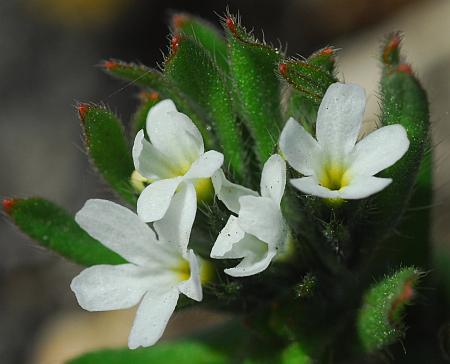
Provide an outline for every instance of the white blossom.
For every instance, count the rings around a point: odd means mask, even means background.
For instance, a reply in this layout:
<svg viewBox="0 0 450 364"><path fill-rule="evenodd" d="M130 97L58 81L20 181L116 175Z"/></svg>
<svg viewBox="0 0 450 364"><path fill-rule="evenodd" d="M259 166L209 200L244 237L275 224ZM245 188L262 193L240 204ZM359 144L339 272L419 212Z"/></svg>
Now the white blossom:
<svg viewBox="0 0 450 364"><path fill-rule="evenodd" d="M160 102L150 109L147 117L146 129L150 142L145 139L143 129L136 136L133 148L133 158L136 170L151 183L143 191L139 197L137 204L138 215L146 222L157 221L163 217L173 196L181 184L185 183L195 185L198 194L205 191L201 190L210 187L210 178L221 166L224 158L222 154L213 150L205 152L203 140L199 131L188 116L177 111L176 106L169 98Z"/></svg>
<svg viewBox="0 0 450 364"><path fill-rule="evenodd" d="M330 199L359 199L367 197L382 190L391 183L392 179L373 176L398 161L406 152L409 147L409 142L405 128L398 124L381 127L357 142L358 135L361 127L365 106L365 91L359 86L351 84L334 83L328 89L319 107L316 125L316 138L310 135L293 117L288 120L280 136L279 146L285 158L292 167L305 177L290 179L291 184L304 193Z"/></svg>
<svg viewBox="0 0 450 364"><path fill-rule="evenodd" d="M250 276L261 272L266 269L276 255L284 252L287 244L288 236L288 229L280 208L280 204L284 193L286 178L286 166L284 160L278 155L273 155L268 159L263 168L261 180L261 194L239 185L229 182L220 169L213 177L213 184L218 198L225 204L227 208L238 216L231 215L226 225L218 236L210 254L212 258L223 259L234 259L243 258L239 264L232 268L225 269L225 273L235 277Z"/></svg>
<svg viewBox="0 0 450 364"><path fill-rule="evenodd" d="M76 215L76 222L93 237L104 245L124 258L128 263L117 265L95 265L84 270L71 282L71 287L81 307L89 311L102 311L123 309L139 305L129 338L128 344L131 349L153 345L161 336L176 306L180 292L197 301L202 301L202 292L199 261L193 251L187 248L192 226L196 213L196 204L195 191L193 185L186 185L173 199L164 218L153 224L156 233L133 212L124 207L106 200L88 200L85 205Z"/></svg>

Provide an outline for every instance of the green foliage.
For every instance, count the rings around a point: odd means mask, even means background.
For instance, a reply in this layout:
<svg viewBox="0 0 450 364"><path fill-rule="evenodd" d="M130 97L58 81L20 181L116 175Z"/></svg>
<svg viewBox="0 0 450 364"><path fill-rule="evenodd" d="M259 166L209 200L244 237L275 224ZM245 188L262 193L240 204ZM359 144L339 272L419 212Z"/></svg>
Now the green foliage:
<svg viewBox="0 0 450 364"><path fill-rule="evenodd" d="M337 81L333 74L329 72L322 67L311 62L293 60L295 61L287 61L280 64L279 69L281 76L305 97L311 101L319 105L326 91L331 84Z"/></svg>
<svg viewBox="0 0 450 364"><path fill-rule="evenodd" d="M104 71L113 76L130 82L132 84L153 90L158 92L162 98L169 98L173 100L179 110L189 116L200 131L203 137L206 147L211 148L214 144L213 139L210 133L206 116L199 110L198 106L178 89L175 85L166 78L158 71L147 67L143 65L139 65L115 60L104 61L102 67Z"/></svg>
<svg viewBox="0 0 450 364"><path fill-rule="evenodd" d="M192 37L199 42L210 55L213 60L223 72L227 73L229 68L227 56L227 45L223 36L215 26L202 19L186 13L178 13L173 15L171 21L173 29L175 33L187 35Z"/></svg>
<svg viewBox="0 0 450 364"><path fill-rule="evenodd" d="M305 61L293 60L280 63L279 68L280 75L287 81L285 108L285 118L292 117L301 123L303 127L313 135L315 132L315 125L319 104L326 90L332 83L337 82L335 74L335 49L328 47L320 50L314 53Z"/></svg>
<svg viewBox="0 0 450 364"><path fill-rule="evenodd" d="M381 84L381 125L401 124L406 128L411 147L402 159L379 175L394 179L391 185L371 198L337 203L302 194L287 185L281 209L289 227L294 253L287 259L274 261L262 274L244 278L227 277L223 272L229 261L215 261L216 279L203 285L205 303L211 307L245 315L246 324L235 322L185 340L132 351L127 349L103 350L72 359L69 364L176 363L273 364L350 363L377 352L405 337L405 307L412 302L422 270L430 269L430 212L428 207L432 202L432 155L425 150L430 146L428 104L425 92L408 65L402 63L399 33L393 33L386 40L380 57L383 65ZM149 109L161 99L172 98L179 110L190 117L202 133L207 149L221 150L225 156L224 169L230 168L229 179L256 189L251 183L260 178L258 169L276 149L280 131L288 117L296 118L310 133L314 135L318 107L328 87L337 80L335 66L335 48L323 48L304 60L285 58L282 52L258 40L240 24L240 20L228 14L224 20L225 36L207 22L187 14L177 14L172 17L173 38L163 73L145 66L111 60L102 63L105 72L142 88L140 104L131 121L132 138L145 124ZM82 265L119 264L125 261L85 233L69 214L48 201L35 198L26 200L4 200L4 208L19 228L44 246ZM130 176L134 170L130 146L119 119L105 107L81 104L79 108L87 148L96 168L113 189L130 204L135 204L136 196L130 183ZM222 229L230 214L220 202L200 205L189 246L202 256L209 256L212 243ZM441 274L450 276L445 266L450 259L446 256L436 258ZM393 274L386 277L387 268L407 265ZM425 321L435 313L421 307ZM428 332L436 335L438 324L430 323ZM397 236L388 235L395 226L401 234ZM383 277L370 287L373 277ZM292 169L287 177L299 177ZM418 334L411 342L421 342Z"/></svg>
<svg viewBox="0 0 450 364"><path fill-rule="evenodd" d="M358 334L361 344L365 351L369 353L379 350L403 337L405 328L402 321L405 306L410 303L415 294L414 289L420 277L420 272L414 268L403 268L373 286L365 295L362 306L358 314L357 326Z"/></svg>
<svg viewBox="0 0 450 364"><path fill-rule="evenodd" d="M68 361L67 364L98 364L102 363L107 364L160 364L164 363L191 364L224 364L229 363L226 356L217 352L206 345L196 342L184 341L186 342L170 343L161 344L152 348L132 350L126 349L117 349L105 350L89 353Z"/></svg>
<svg viewBox="0 0 450 364"><path fill-rule="evenodd" d="M94 164L98 171L114 190L124 199L133 206L136 202L136 197L129 180L134 167L131 155L130 147L124 133L123 127L120 120L111 112L107 109L101 106L80 104L79 108L79 112L84 134L84 139L86 148Z"/></svg>
<svg viewBox="0 0 450 364"><path fill-rule="evenodd" d="M234 110L226 76L222 73L207 51L194 39L184 35L176 35L172 41L172 51L165 63L164 73L166 77L173 81L184 93L202 107L212 124L220 146L220 150L224 153L225 158L234 172L242 178L244 167L244 159L241 134L237 120L237 116Z"/></svg>
<svg viewBox="0 0 450 364"><path fill-rule="evenodd" d="M257 41L247 33L233 17L227 17L226 22L227 38L229 42L230 73L232 77L234 89L238 104L238 110L243 121L249 130L254 142L255 154L262 165L274 151L283 122L280 109L280 83L276 71L276 66L281 58L280 51L273 48L266 44Z"/></svg>
<svg viewBox="0 0 450 364"><path fill-rule="evenodd" d="M96 240L90 237L85 231L80 228L71 215L56 205L46 200L38 198L9 200L7 212L15 224L26 234L43 246L79 264L87 266L99 264L118 264L125 263L124 259L101 244Z"/></svg>
<svg viewBox="0 0 450 364"><path fill-rule="evenodd" d="M379 212L376 221L375 231L385 232L391 228L397 223L411 196L418 173L420 164L429 141L429 114L427 96L421 85L412 72L409 65L393 63L400 57L395 55L398 52L398 41L389 40L382 57L391 63L384 63L383 74L381 81L382 110L381 121L382 125L400 124L406 128L410 143L409 149L402 159L383 172L381 176L393 178L392 184L375 197L375 204ZM397 45L393 48L392 44Z"/></svg>

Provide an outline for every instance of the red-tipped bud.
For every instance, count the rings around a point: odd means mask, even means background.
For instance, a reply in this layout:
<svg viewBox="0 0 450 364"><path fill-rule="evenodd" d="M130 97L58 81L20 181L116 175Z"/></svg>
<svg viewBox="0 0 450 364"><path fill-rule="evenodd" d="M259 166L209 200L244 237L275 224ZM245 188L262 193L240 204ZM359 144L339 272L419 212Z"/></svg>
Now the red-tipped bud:
<svg viewBox="0 0 450 364"><path fill-rule="evenodd" d="M400 36L397 33L392 35L389 41L385 47L383 51L383 59L384 63L388 64L392 64L393 62L393 57L394 59L398 58L398 50L401 40ZM399 62L397 60L395 63Z"/></svg>
<svg viewBox="0 0 450 364"><path fill-rule="evenodd" d="M226 25L230 31L234 34L236 34L237 30L236 29L236 25L234 19L231 17L227 17L226 20Z"/></svg>
<svg viewBox="0 0 450 364"><path fill-rule="evenodd" d="M160 99L160 96L158 92L154 91L148 92L144 91L139 94L139 97L143 102L148 101L156 101Z"/></svg>
<svg viewBox="0 0 450 364"><path fill-rule="evenodd" d="M17 200L13 199L5 198L7 199L3 199L2 205L3 203L3 209L6 213L10 214L11 210L16 202L16 201Z"/></svg>
<svg viewBox="0 0 450 364"><path fill-rule="evenodd" d="M393 50L397 49L399 47L401 40L400 36L398 34L394 34L390 40L389 41L386 47L387 49L392 51Z"/></svg>
<svg viewBox="0 0 450 364"><path fill-rule="evenodd" d="M401 64L397 67L397 71L403 73L405 73L409 75L412 75L413 73L411 65L407 64Z"/></svg>
<svg viewBox="0 0 450 364"><path fill-rule="evenodd" d="M287 65L284 63L280 63L278 67L279 69L279 71L282 76L286 76L287 72Z"/></svg>
<svg viewBox="0 0 450 364"><path fill-rule="evenodd" d="M179 44L181 40L181 35L179 34L177 34L173 36L171 42L171 49L172 53L175 53L177 50L179 46Z"/></svg>
<svg viewBox="0 0 450 364"><path fill-rule="evenodd" d="M119 65L116 61L112 60L105 60L101 65L103 68L109 71L116 69Z"/></svg>
<svg viewBox="0 0 450 364"><path fill-rule="evenodd" d="M323 49L320 52L321 55L329 56L334 54L334 52L333 48L329 47L327 47Z"/></svg>
<svg viewBox="0 0 450 364"><path fill-rule="evenodd" d="M153 91L148 95L148 99L152 101L157 101L160 97L159 93L155 91Z"/></svg>
<svg viewBox="0 0 450 364"><path fill-rule="evenodd" d="M185 14L180 13L182 14L177 14L173 15L172 20L172 25L175 30L178 30L184 27L188 21L189 19L189 17Z"/></svg>
<svg viewBox="0 0 450 364"><path fill-rule="evenodd" d="M412 280L407 280L404 284L403 288L401 292L397 298L393 301L388 315L389 321L393 322L394 320L395 314L398 308L404 304L410 301L414 296L415 292L413 287L414 283Z"/></svg>
<svg viewBox="0 0 450 364"><path fill-rule="evenodd" d="M79 115L81 121L84 121L86 114L87 113L89 109L89 105L88 104L80 103L77 108Z"/></svg>

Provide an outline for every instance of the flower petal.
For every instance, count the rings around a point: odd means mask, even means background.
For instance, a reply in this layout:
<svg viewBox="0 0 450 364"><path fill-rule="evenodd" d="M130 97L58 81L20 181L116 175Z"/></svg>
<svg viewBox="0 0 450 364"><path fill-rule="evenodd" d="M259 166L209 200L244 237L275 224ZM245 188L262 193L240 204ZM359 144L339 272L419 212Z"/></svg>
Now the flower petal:
<svg viewBox="0 0 450 364"><path fill-rule="evenodd" d="M279 206L271 199L263 197L244 196L239 199L241 207L239 211L239 225L244 231L256 237L266 243L273 248L277 249L284 244L287 237L287 228Z"/></svg>
<svg viewBox="0 0 450 364"><path fill-rule="evenodd" d="M279 146L285 158L291 167L304 175L308 176L314 174L314 166L321 155L321 148L317 141L294 119L290 118L283 129L280 137Z"/></svg>
<svg viewBox="0 0 450 364"><path fill-rule="evenodd" d="M352 175L359 175L372 176L394 164L405 154L409 147L409 142L405 128L398 124L383 127L374 131L357 143L352 153L352 157L353 161L348 172Z"/></svg>
<svg viewBox="0 0 450 364"><path fill-rule="evenodd" d="M149 288L149 272L145 268L139 267L133 264L123 264L121 265L99 265L93 266L84 270L72 280L71 289L75 294L79 304L84 309L90 311L104 311L128 308L137 304L145 293Z"/></svg>
<svg viewBox="0 0 450 364"><path fill-rule="evenodd" d="M237 217L231 215L228 220L226 225L221 231L218 236L212 248L210 255L213 258L242 258L246 253L238 250L232 251L234 244L240 241L245 237L245 233L239 225Z"/></svg>
<svg viewBox="0 0 450 364"><path fill-rule="evenodd" d="M139 173L145 177L152 179L160 179L175 177L174 169L177 167L172 166L171 162L145 139L143 130L138 132L135 138L132 152L134 164Z"/></svg>
<svg viewBox="0 0 450 364"><path fill-rule="evenodd" d="M350 152L356 142L363 118L365 107L365 93L364 89L357 85L351 84L333 83L327 90L321 103L318 111L316 129L316 137L320 145L327 153L332 160L340 159Z"/></svg>
<svg viewBox="0 0 450 364"><path fill-rule="evenodd" d="M305 177L296 179L291 179L290 182L294 187L308 195L312 195L317 196L323 198L331 198L331 199L340 197L339 192L334 190L330 190L320 185L317 181L314 176Z"/></svg>
<svg viewBox="0 0 450 364"><path fill-rule="evenodd" d="M222 170L220 169L212 176L212 180L214 188L216 194L218 199L224 203L224 204L231 212L238 213L240 207L239 202L239 198L243 196L249 195L254 196L258 196L258 193L252 190L240 185L232 183L227 180Z"/></svg>
<svg viewBox="0 0 450 364"><path fill-rule="evenodd" d="M265 270L269 265L276 254L275 250L266 251L263 255L247 255L236 267L232 268L225 269L224 272L229 275L235 277L242 277L254 275L259 273Z"/></svg>
<svg viewBox="0 0 450 364"><path fill-rule="evenodd" d="M166 99L159 102L152 107L149 111L147 115L146 126L147 130L147 134L150 135L150 130L149 125L155 120L161 120L161 122L165 122L169 118L168 113L175 111L176 112L178 111L174 102L170 99Z"/></svg>
<svg viewBox="0 0 450 364"><path fill-rule="evenodd" d="M147 132L153 146L175 164L182 170L187 170L192 162L194 162L204 151L204 146L202 137L199 131L188 116L176 111L175 106L171 100L163 100L154 106L149 112L147 119Z"/></svg>
<svg viewBox="0 0 450 364"><path fill-rule="evenodd" d="M279 206L284 193L286 182L286 165L284 160L278 154L274 154L265 162L262 173L260 186L261 190L261 196L271 198Z"/></svg>
<svg viewBox="0 0 450 364"><path fill-rule="evenodd" d="M190 278L180 283L178 287L181 293L182 293L188 297L195 300L199 302L202 301L203 297L198 259L191 248L187 253L187 257L189 261L190 271Z"/></svg>
<svg viewBox="0 0 450 364"><path fill-rule="evenodd" d="M174 245L182 256L186 254L192 227L195 219L197 207L196 192L192 184L187 183L182 186L181 190L174 195L167 211L162 219L155 222L153 225L159 237L159 241L163 244L170 243Z"/></svg>
<svg viewBox="0 0 450 364"><path fill-rule="evenodd" d="M179 296L179 292L177 288L174 288L164 293L157 295L152 294L152 292L147 292L138 308L128 341L128 345L130 349L137 349L139 346L146 347L153 345L160 339L166 327L169 320L175 309Z"/></svg>
<svg viewBox="0 0 450 364"><path fill-rule="evenodd" d="M388 186L393 180L389 178L382 178L370 176L360 176L352 179L349 185L339 191L340 197L344 199L360 199L365 198L378 192L382 190Z"/></svg>
<svg viewBox="0 0 450 364"><path fill-rule="evenodd" d="M167 179L155 181L145 188L143 192L140 195L137 202L137 213L142 220L149 222L157 221L163 217L168 209L173 196L180 183L182 182L183 177L177 177L175 178Z"/></svg>
<svg viewBox="0 0 450 364"><path fill-rule="evenodd" d="M224 158L223 154L213 150L210 150L200 156L191 166L191 167L184 177L190 179L205 178L209 178L222 166Z"/></svg>
<svg viewBox="0 0 450 364"><path fill-rule="evenodd" d="M97 199L90 199L76 215L75 220L87 233L107 247L117 253L130 262L140 265L146 264L153 251L156 241L156 236L152 229L146 224L132 211L124 207L110 201Z"/></svg>

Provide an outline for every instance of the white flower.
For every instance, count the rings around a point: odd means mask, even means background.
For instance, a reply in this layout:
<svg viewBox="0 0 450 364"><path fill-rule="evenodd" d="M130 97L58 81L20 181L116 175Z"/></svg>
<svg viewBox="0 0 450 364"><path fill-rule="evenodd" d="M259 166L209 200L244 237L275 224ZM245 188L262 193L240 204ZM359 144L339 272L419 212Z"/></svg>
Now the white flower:
<svg viewBox="0 0 450 364"><path fill-rule="evenodd" d="M193 185L186 185L173 199L164 219L154 223L156 233L134 213L126 208L106 200L88 200L83 208L76 215L76 222L93 237L124 258L130 263L118 265L97 265L86 269L73 279L71 287L81 307L89 311L101 311L123 309L139 305L130 335L128 344L131 349L153 345L161 336L176 306L180 292L197 301L202 301L202 291L200 279L199 264L193 251L187 249L190 234L196 211L195 191Z"/></svg>
<svg viewBox="0 0 450 364"><path fill-rule="evenodd" d="M221 169L212 178L216 194L229 210L236 213L238 217L231 215L226 225L220 233L211 251L211 257L220 259L243 258L236 267L223 270L229 275L236 277L249 276L259 273L266 269L274 257L285 250L288 234L287 226L280 209L281 200L284 193L286 178L286 166L284 160L278 155L272 155L265 164L262 172L261 183L261 196L256 192L242 186L229 182L225 177Z"/></svg>
<svg viewBox="0 0 450 364"><path fill-rule="evenodd" d="M302 192L324 198L337 199L359 199L367 197L382 190L393 181L389 178L374 177L374 175L398 161L408 151L409 143L406 131L403 126L397 124L383 127L373 132L358 142L357 138L361 127L365 105L365 92L359 85L334 83L328 89L319 107L316 126L316 140L307 132L292 117L288 120L281 134L279 145L284 157L293 168L306 177L291 179L291 184Z"/></svg>
<svg viewBox="0 0 450 364"><path fill-rule="evenodd" d="M194 184L199 195L210 186L210 178L221 166L223 162L223 155L216 151L210 151L204 152L204 146L202 137L199 131L188 116L177 111L175 104L171 100L167 99L160 102L150 109L147 117L146 130L151 143L145 139L143 129L138 133L135 139L132 153L135 167L140 174L152 182L141 194L137 203L137 213L144 221L149 222L161 219L166 212L172 198L180 184L184 182Z"/></svg>

